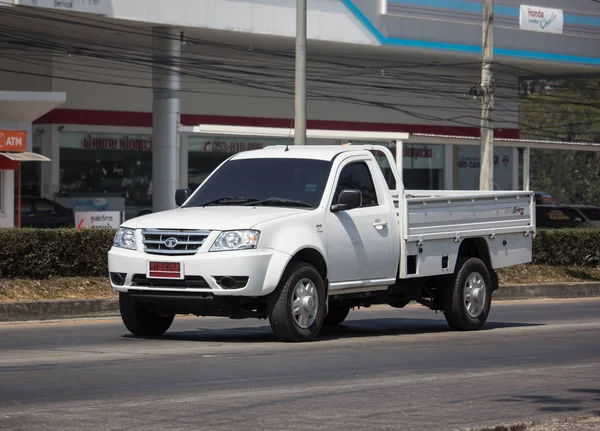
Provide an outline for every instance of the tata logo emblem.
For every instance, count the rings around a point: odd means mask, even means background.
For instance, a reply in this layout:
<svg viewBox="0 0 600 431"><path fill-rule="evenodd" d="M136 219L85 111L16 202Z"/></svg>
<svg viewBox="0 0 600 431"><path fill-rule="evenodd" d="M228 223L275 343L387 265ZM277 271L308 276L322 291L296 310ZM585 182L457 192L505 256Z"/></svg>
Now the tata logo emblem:
<svg viewBox="0 0 600 431"><path fill-rule="evenodd" d="M171 249L175 248L177 246L178 242L178 240L177 239L173 237L168 237L164 242L165 246Z"/></svg>

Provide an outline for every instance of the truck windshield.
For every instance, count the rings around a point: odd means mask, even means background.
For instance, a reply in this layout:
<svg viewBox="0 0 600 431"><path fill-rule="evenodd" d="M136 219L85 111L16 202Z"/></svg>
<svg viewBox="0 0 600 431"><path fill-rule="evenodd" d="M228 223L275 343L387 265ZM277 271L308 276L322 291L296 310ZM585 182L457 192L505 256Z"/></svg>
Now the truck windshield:
<svg viewBox="0 0 600 431"><path fill-rule="evenodd" d="M185 206L192 207L215 205L259 205L316 208L320 203L332 164L328 161L308 159L265 158L263 159L245 159L228 161L215 171L213 175L196 191Z"/></svg>

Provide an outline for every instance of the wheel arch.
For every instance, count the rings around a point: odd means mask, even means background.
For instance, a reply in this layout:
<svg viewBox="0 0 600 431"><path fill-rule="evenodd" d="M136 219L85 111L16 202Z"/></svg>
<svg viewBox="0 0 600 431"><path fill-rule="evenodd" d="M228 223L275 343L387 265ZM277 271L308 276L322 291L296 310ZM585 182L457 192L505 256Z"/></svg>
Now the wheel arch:
<svg viewBox="0 0 600 431"><path fill-rule="evenodd" d="M306 247L299 250L291 256L286 268L290 265L295 262L304 262L312 265L320 274L325 285L326 291L328 286L327 279L327 265L326 260L322 253L316 249L311 247Z"/></svg>
<svg viewBox="0 0 600 431"><path fill-rule="evenodd" d="M492 264L489 246L486 240L480 236L476 238L467 238L462 241L459 249L457 262L455 268L455 272L460 269L458 266L460 261L469 258L478 258L485 264L490 274L492 281L492 290L498 290L498 280L497 275L492 265Z"/></svg>

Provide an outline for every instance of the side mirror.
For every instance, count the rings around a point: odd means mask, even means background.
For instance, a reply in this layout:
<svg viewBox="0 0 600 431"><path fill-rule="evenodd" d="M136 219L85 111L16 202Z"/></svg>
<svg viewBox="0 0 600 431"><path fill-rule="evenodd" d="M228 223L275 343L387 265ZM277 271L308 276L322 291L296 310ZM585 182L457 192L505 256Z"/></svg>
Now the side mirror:
<svg viewBox="0 0 600 431"><path fill-rule="evenodd" d="M345 211L360 207L362 204L362 194L360 190L350 189L342 190L339 196L337 204L332 205L331 210L333 212Z"/></svg>
<svg viewBox="0 0 600 431"><path fill-rule="evenodd" d="M189 188L186 188L182 189L178 189L176 190L175 199L176 205L179 207L189 198L192 192L193 191Z"/></svg>

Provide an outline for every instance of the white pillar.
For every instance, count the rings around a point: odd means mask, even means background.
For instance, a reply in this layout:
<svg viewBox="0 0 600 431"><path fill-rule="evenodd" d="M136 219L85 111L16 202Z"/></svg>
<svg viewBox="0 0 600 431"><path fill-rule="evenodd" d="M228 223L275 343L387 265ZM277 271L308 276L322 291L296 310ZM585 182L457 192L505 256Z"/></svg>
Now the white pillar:
<svg viewBox="0 0 600 431"><path fill-rule="evenodd" d="M189 152L189 143L188 139L189 135L186 133L180 133L179 139L180 143L180 169L179 184L179 188L187 188L188 184Z"/></svg>
<svg viewBox="0 0 600 431"><path fill-rule="evenodd" d="M523 190L525 191L529 191L530 189L530 149L531 148L528 147L524 148L523 157Z"/></svg>
<svg viewBox="0 0 600 431"><path fill-rule="evenodd" d="M11 228L15 226L14 213L14 180L16 171L8 170L0 170L0 228Z"/></svg>
<svg viewBox="0 0 600 431"><path fill-rule="evenodd" d="M49 158L52 162L45 162L41 163L41 196L49 199L53 199L55 194L59 192L60 178L60 132L55 124L51 124L40 127L41 131L41 154Z"/></svg>
<svg viewBox="0 0 600 431"><path fill-rule="evenodd" d="M513 158L512 165L512 190L519 190L519 152L518 148L513 148L512 153L513 155L512 160Z"/></svg>
<svg viewBox="0 0 600 431"><path fill-rule="evenodd" d="M155 27L153 31L153 156L152 178L153 198L153 211L158 212L175 208L175 193L179 183L178 167L179 163L178 146L178 128L180 120L180 54L181 50L180 37L180 30L175 28Z"/></svg>
<svg viewBox="0 0 600 431"><path fill-rule="evenodd" d="M452 190L454 187L455 163L454 156L454 145L444 145L444 190Z"/></svg>

